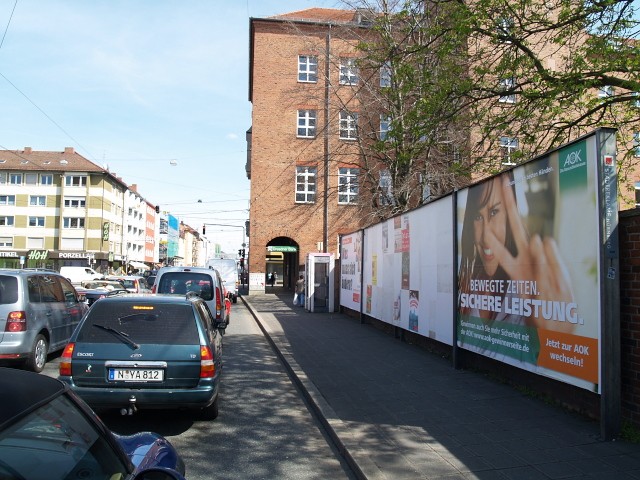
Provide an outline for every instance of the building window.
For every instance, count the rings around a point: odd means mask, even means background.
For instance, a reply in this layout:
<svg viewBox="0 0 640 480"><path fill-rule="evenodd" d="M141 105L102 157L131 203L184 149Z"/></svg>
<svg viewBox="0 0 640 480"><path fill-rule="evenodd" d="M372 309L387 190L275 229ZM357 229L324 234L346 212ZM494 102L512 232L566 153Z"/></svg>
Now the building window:
<svg viewBox="0 0 640 480"><path fill-rule="evenodd" d="M391 124L391 117L386 115L380 115L380 121L379 138L382 142L383 141L387 140L388 134L390 130Z"/></svg>
<svg viewBox="0 0 640 480"><path fill-rule="evenodd" d="M41 185L52 185L53 183L53 175L51 174L42 174L40 177L40 181Z"/></svg>
<svg viewBox="0 0 640 480"><path fill-rule="evenodd" d="M341 111L339 118L339 138L345 140L353 140L357 138L357 114L345 111Z"/></svg>
<svg viewBox="0 0 640 480"><path fill-rule="evenodd" d="M46 206L46 196L41 196L31 195L29 198L29 205L32 206Z"/></svg>
<svg viewBox="0 0 640 480"><path fill-rule="evenodd" d="M27 237L27 241L26 246L29 249L39 249L44 248L44 238L40 237Z"/></svg>
<svg viewBox="0 0 640 480"><path fill-rule="evenodd" d="M356 85L358 82L358 70L355 64L355 59L351 58L341 58L340 61L340 70L339 83L342 85Z"/></svg>
<svg viewBox="0 0 640 480"><path fill-rule="evenodd" d="M633 137L633 146L634 156L636 157L640 157L640 132L634 132Z"/></svg>
<svg viewBox="0 0 640 480"><path fill-rule="evenodd" d="M389 62L385 62L380 68L380 87L386 88L391 86L391 65Z"/></svg>
<svg viewBox="0 0 640 480"><path fill-rule="evenodd" d="M511 41L510 39L513 35L514 25L514 20L511 18L503 17L498 19L496 28L498 40L499 40L510 45Z"/></svg>
<svg viewBox="0 0 640 480"><path fill-rule="evenodd" d="M317 83L318 74L318 64L316 56L300 55L298 57L298 82Z"/></svg>
<svg viewBox="0 0 640 480"><path fill-rule="evenodd" d="M316 167L302 166L296 166L296 203L314 203L316 194L316 185L317 169Z"/></svg>
<svg viewBox="0 0 640 480"><path fill-rule="evenodd" d="M87 177L85 176L73 175L69 175L65 177L65 186L86 186L87 182Z"/></svg>
<svg viewBox="0 0 640 480"><path fill-rule="evenodd" d="M11 237L0 237L0 247L13 247L13 238Z"/></svg>
<svg viewBox="0 0 640 480"><path fill-rule="evenodd" d="M85 208L86 206L86 198L82 197L65 197L64 200L64 207L69 208Z"/></svg>
<svg viewBox="0 0 640 480"><path fill-rule="evenodd" d="M355 168L339 167L338 178L338 204L356 204L358 200L358 181L359 169Z"/></svg>
<svg viewBox="0 0 640 480"><path fill-rule="evenodd" d="M316 116L317 114L315 110L298 110L297 129L297 136L303 138L314 138L316 134L316 130L317 120Z"/></svg>
<svg viewBox="0 0 640 480"><path fill-rule="evenodd" d="M386 206L395 205L395 200L393 195L393 191L392 180L389 170L380 170L379 177L380 205Z"/></svg>
<svg viewBox="0 0 640 480"><path fill-rule="evenodd" d="M512 157L513 153L518 149L518 141L516 138L506 137L502 136L504 137L500 137L500 141L499 146L501 150L502 165L509 166L515 165L515 162L513 162Z"/></svg>
<svg viewBox="0 0 640 480"><path fill-rule="evenodd" d="M28 219L28 226L31 227L44 227L45 225L45 217L39 216L41 217L35 216L29 216Z"/></svg>
<svg viewBox="0 0 640 480"><path fill-rule="evenodd" d="M0 216L0 226L13 226L14 224L14 217L12 216Z"/></svg>
<svg viewBox="0 0 640 480"><path fill-rule="evenodd" d="M515 78L513 77L506 78L500 79L500 90L506 92L512 92L515 87ZM516 97L515 93L508 93L499 97L499 102L504 103L516 103Z"/></svg>
<svg viewBox="0 0 640 480"><path fill-rule="evenodd" d="M600 88L598 93L598 97L601 98L605 98L612 97L613 95L613 87L608 85Z"/></svg>
<svg viewBox="0 0 640 480"><path fill-rule="evenodd" d="M0 205L15 206L15 195L0 195Z"/></svg>
<svg viewBox="0 0 640 480"><path fill-rule="evenodd" d="M9 183L13 185L21 185L22 183L23 175L20 173L10 173L9 176Z"/></svg>
<svg viewBox="0 0 640 480"><path fill-rule="evenodd" d="M38 181L38 174L34 173L26 173L25 176L25 184L30 185L36 185Z"/></svg>
<svg viewBox="0 0 640 480"><path fill-rule="evenodd" d="M84 228L85 224L85 220L84 218L72 217L64 217L63 220L63 227L65 228L76 229L80 229Z"/></svg>
<svg viewBox="0 0 640 480"><path fill-rule="evenodd" d="M0 184L6 184L7 180L6 173L4 172L0 172Z"/></svg>

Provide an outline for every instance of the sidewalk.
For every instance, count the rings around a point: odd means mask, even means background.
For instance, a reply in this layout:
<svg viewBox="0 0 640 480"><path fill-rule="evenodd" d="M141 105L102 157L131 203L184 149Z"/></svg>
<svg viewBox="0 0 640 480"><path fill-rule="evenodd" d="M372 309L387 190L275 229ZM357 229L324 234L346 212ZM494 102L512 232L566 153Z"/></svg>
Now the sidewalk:
<svg viewBox="0 0 640 480"><path fill-rule="evenodd" d="M450 362L417 347L403 342L345 315L337 313L311 313L292 305L293 293L283 292L242 296L244 301L317 412L348 462L360 478L397 480L410 479L503 479L526 480L549 479L640 479L640 445L622 441L604 442L599 439L599 424L540 401L476 373L454 369Z"/></svg>

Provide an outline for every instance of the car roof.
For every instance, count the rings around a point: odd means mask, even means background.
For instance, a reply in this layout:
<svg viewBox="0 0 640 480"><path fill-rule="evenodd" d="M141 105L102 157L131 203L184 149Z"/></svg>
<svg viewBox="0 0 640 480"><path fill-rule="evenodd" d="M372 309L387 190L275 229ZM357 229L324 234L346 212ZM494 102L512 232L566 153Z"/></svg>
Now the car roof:
<svg viewBox="0 0 640 480"><path fill-rule="evenodd" d="M0 408L0 430L6 424L27 413L47 402L52 398L61 394L65 389L64 383L54 378L46 375L13 368L0 367L0 390L2 394L2 408Z"/></svg>
<svg viewBox="0 0 640 480"><path fill-rule="evenodd" d="M116 302L139 303L183 303L192 301L195 299L200 299L202 298L194 294L188 295L165 294L135 293L131 293L127 295L106 297L100 301L107 301L112 303Z"/></svg>
<svg viewBox="0 0 640 480"><path fill-rule="evenodd" d="M43 269L24 269L4 268L0 268L0 274L16 275L17 274L21 275L34 274L54 275L61 276L59 272L53 270Z"/></svg>

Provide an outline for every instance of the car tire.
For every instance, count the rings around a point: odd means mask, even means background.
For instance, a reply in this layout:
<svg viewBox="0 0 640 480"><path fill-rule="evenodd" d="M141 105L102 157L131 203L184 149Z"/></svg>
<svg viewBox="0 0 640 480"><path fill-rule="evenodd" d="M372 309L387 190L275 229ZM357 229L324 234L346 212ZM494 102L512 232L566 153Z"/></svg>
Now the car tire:
<svg viewBox="0 0 640 480"><path fill-rule="evenodd" d="M48 343L44 335L38 334L36 337L30 353L25 363L26 369L39 373L43 370L47 360L48 352Z"/></svg>
<svg viewBox="0 0 640 480"><path fill-rule="evenodd" d="M215 420L218 416L219 413L218 402L219 397L217 395L213 403L206 407L201 410L201 417L205 420Z"/></svg>

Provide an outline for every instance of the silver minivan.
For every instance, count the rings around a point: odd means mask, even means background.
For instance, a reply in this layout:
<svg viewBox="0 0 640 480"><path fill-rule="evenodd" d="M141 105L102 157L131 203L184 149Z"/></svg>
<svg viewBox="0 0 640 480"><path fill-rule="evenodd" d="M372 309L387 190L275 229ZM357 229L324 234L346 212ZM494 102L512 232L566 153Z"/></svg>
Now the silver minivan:
<svg viewBox="0 0 640 480"><path fill-rule="evenodd" d="M153 293L173 294L179 294L183 295L189 292L196 292L199 296L205 300L211 312L214 316L216 322L229 322L225 300L225 292L221 277L217 270L202 267L168 266L159 269L152 290Z"/></svg>
<svg viewBox="0 0 640 480"><path fill-rule="evenodd" d="M46 364L48 353L63 349L75 328L88 308L70 282L57 272L25 269L0 269L0 361L9 361L18 363L35 372L41 372Z"/></svg>

